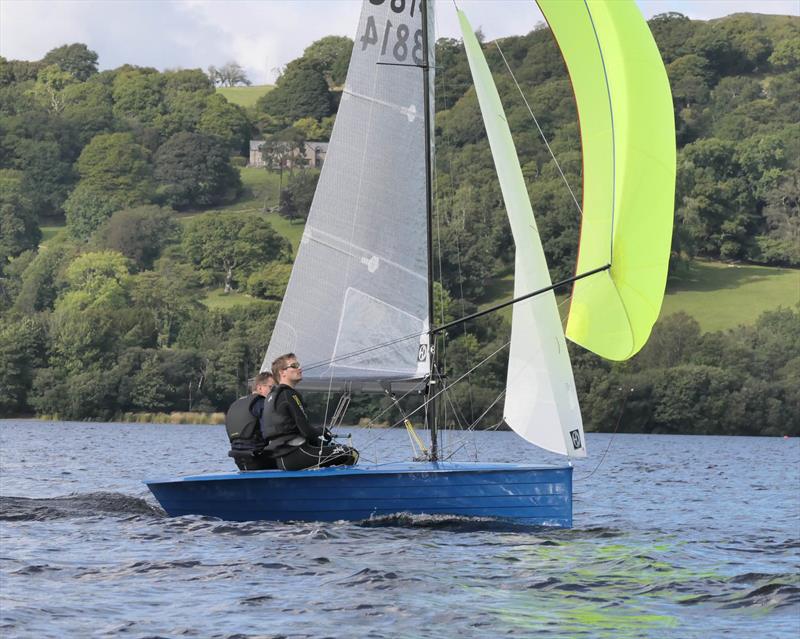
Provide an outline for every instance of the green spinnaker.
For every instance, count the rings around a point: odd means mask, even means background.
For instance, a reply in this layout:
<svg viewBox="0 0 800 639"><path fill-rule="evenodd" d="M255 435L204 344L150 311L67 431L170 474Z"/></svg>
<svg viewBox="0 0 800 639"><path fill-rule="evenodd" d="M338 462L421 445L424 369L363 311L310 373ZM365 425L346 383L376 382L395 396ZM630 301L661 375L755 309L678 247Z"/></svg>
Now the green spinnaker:
<svg viewBox="0 0 800 639"><path fill-rule="evenodd" d="M609 270L575 282L566 333L568 339L610 360L624 360L634 355L645 343L660 312L665 287L672 231L676 161L674 118L668 79L655 40L633 0L537 0L565 59L578 107L583 157L583 216L576 274L611 264Z"/></svg>

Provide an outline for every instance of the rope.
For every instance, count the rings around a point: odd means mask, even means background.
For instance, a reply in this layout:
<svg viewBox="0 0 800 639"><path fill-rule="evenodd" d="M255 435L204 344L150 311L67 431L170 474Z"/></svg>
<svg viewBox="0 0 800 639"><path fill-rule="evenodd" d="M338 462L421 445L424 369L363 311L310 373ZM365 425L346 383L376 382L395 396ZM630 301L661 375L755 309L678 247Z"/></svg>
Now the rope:
<svg viewBox="0 0 800 639"><path fill-rule="evenodd" d="M578 211L582 216L582 209L558 161L555 156L543 131L510 67L497 40L495 40L495 44L506 67L529 112L550 155L572 197Z"/></svg>

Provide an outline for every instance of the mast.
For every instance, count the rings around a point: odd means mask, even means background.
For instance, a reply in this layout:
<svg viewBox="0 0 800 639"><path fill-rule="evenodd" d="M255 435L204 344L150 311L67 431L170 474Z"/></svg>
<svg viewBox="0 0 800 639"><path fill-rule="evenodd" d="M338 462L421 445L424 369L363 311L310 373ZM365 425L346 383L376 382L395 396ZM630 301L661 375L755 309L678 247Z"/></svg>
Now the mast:
<svg viewBox="0 0 800 639"><path fill-rule="evenodd" d="M436 357L434 325L434 304L433 285L434 281L432 228L433 218L432 191L432 157L430 111L430 84L428 14L428 7L430 0L420 0L423 39L422 46L423 96L425 144L426 202L427 232L428 264L428 346L430 370L426 394L428 409L426 413L430 430L431 444L430 457L431 461L438 461L438 432L436 418Z"/></svg>

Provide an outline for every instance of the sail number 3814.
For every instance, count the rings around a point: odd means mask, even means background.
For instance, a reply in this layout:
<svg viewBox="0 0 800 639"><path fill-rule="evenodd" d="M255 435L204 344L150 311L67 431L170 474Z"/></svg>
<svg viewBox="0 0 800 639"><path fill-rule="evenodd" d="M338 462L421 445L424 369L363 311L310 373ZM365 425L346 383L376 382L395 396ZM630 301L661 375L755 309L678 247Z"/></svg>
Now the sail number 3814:
<svg viewBox="0 0 800 639"><path fill-rule="evenodd" d="M412 36L411 30L407 24L401 22L396 24L387 18L384 25L378 26L373 16L368 16L364 32L360 38L362 46L362 51L371 46L379 45L381 57L389 52L395 60L402 63L407 61L410 55L416 65L423 65L422 55L423 33L421 29L417 29ZM371 4L378 6L388 2L392 12L399 16L407 10L412 18L417 7L417 0L370 0Z"/></svg>

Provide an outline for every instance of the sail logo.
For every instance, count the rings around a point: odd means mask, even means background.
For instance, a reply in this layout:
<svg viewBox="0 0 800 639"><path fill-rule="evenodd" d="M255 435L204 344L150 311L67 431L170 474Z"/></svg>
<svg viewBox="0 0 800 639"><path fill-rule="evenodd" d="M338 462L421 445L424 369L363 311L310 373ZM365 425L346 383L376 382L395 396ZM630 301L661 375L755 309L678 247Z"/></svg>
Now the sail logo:
<svg viewBox="0 0 800 639"><path fill-rule="evenodd" d="M427 344L420 344L419 347L417 361L422 362L426 361L427 357L427 351L428 347Z"/></svg>
<svg viewBox="0 0 800 639"><path fill-rule="evenodd" d="M570 435L574 449L579 449L582 447L580 433L578 429L570 431Z"/></svg>
<svg viewBox="0 0 800 639"><path fill-rule="evenodd" d="M361 258L360 262L365 265L370 273L374 273L378 268L380 264L379 258L375 254L368 259L365 257Z"/></svg>

